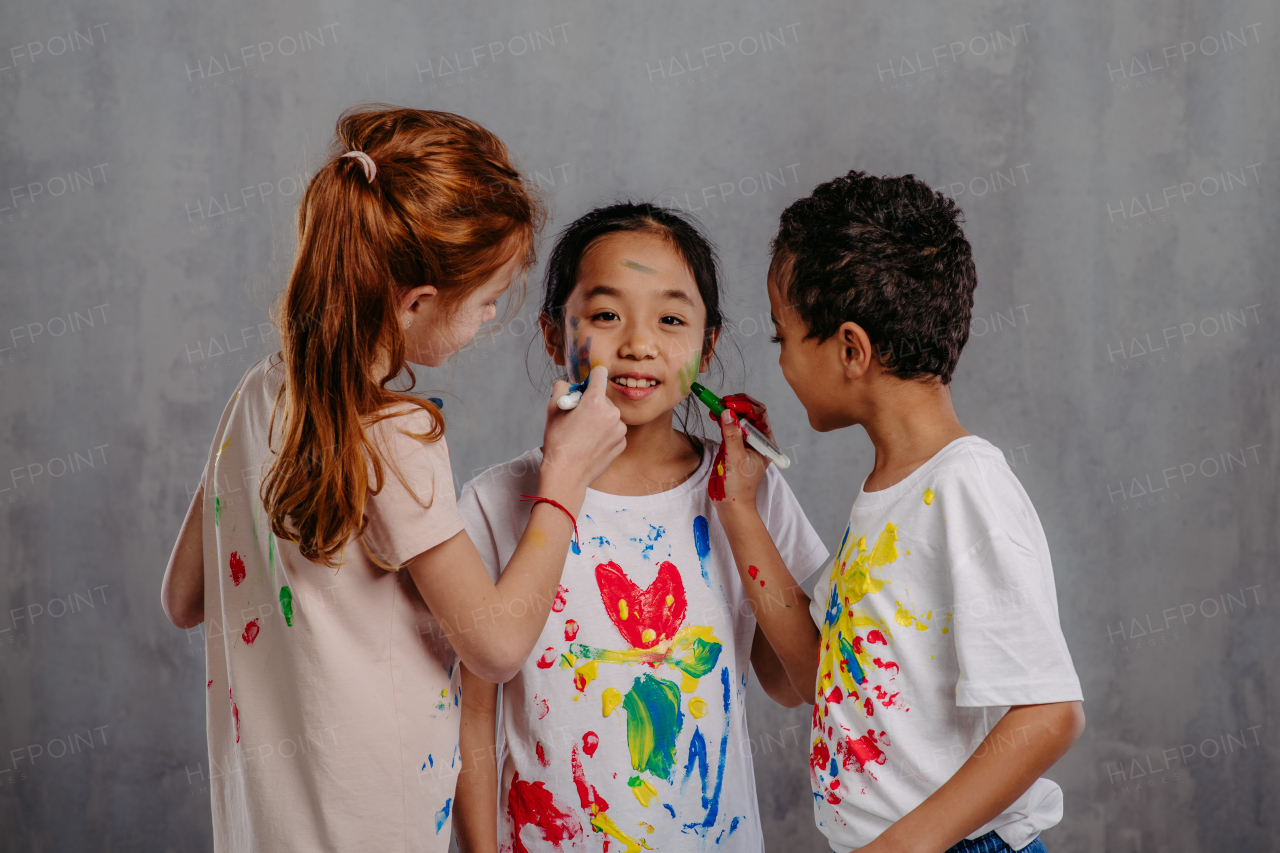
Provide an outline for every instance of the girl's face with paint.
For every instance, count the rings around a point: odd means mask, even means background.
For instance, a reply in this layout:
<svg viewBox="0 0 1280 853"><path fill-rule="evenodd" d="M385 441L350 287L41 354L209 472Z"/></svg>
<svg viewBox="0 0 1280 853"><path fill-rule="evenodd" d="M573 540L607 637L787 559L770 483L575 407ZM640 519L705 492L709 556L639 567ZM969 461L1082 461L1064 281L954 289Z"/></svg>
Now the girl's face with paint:
<svg viewBox="0 0 1280 853"><path fill-rule="evenodd" d="M630 426L646 424L670 413L687 395L698 374L708 368L717 335L705 336L706 309L694 278L680 253L661 235L649 232L624 231L607 235L594 243L580 262L576 284L564 307L564 323L558 330L544 323L548 353L557 365L565 365L574 382L581 382L595 365L604 364L609 370L608 398L620 409L623 422Z"/></svg>

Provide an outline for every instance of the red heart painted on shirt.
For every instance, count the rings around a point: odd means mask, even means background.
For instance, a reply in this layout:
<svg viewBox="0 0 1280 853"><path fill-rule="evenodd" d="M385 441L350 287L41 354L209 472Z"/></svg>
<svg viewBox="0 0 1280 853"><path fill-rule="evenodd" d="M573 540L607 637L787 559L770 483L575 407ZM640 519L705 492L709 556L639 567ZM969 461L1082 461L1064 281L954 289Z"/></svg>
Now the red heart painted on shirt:
<svg viewBox="0 0 1280 853"><path fill-rule="evenodd" d="M606 612L622 635L633 648L649 649L674 636L686 617L687 603L682 579L676 567L668 561L660 564L657 576L649 586L642 590L628 578L619 565L611 561L596 566L596 577Z"/></svg>

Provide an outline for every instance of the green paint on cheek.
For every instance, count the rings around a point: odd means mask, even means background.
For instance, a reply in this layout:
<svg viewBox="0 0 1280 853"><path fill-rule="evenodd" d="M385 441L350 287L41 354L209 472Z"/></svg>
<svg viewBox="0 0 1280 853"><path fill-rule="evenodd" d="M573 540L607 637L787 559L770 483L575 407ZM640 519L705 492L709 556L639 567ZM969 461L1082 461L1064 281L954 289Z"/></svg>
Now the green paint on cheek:
<svg viewBox="0 0 1280 853"><path fill-rule="evenodd" d="M623 707L627 715L627 739L634 769L647 771L658 778L669 779L675 761L676 742L683 724L679 687L672 682L646 674L637 678L623 700Z"/></svg>
<svg viewBox="0 0 1280 853"><path fill-rule="evenodd" d="M293 621L292 593L288 586L281 586L279 596L281 611L285 619L287 626L292 627Z"/></svg>
<svg viewBox="0 0 1280 853"><path fill-rule="evenodd" d="M699 350L693 354L688 362L680 368L678 375L678 380L680 389L680 393L682 397L690 393L691 386L698 376L702 355Z"/></svg>

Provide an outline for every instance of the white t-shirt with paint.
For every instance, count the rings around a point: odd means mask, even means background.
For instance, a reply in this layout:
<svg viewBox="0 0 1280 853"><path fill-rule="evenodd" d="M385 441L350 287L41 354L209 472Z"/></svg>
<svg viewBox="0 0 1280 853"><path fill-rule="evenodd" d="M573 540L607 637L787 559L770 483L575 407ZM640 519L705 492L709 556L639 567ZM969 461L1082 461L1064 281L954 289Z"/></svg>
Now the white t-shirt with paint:
<svg viewBox="0 0 1280 853"><path fill-rule="evenodd" d="M268 356L249 368L223 412L204 475L203 536L209 775L215 852L226 853L378 850L445 853L450 843L452 802L459 768L459 673L454 652L407 572L380 569L356 540L347 544L338 569L313 563L293 545L274 536L258 493L260 479L274 457L268 446L268 427L284 370ZM364 544L381 562L396 566L461 532L445 440L425 444L400 432L428 433L432 415L416 407L408 414L383 420L368 432L387 458L395 460L412 493L387 469L381 491L367 499ZM280 445L279 418L272 439Z"/></svg>
<svg viewBox="0 0 1280 853"><path fill-rule="evenodd" d="M954 440L906 479L883 491L858 493L840 549L813 589L811 612L823 635L811 747L811 770L817 822L836 852L865 846L945 783L979 746L1010 706L1081 700L1081 689L1060 627L1049 549L1034 507L998 449L976 436ZM1062 794L1055 782L1041 778L1005 812L969 836L973 839L994 829L1013 849L1020 849L1062 818ZM1021 743L983 747L1015 749Z"/></svg>
<svg viewBox="0 0 1280 853"><path fill-rule="evenodd" d="M732 558L731 549L706 491L715 446L708 443L696 474L672 490L645 496L620 496L589 490L578 518L580 551L570 549L552 612L531 658L503 690L498 762L501 769L499 840L505 851L632 849L684 850L719 844L719 849L759 851L762 845L744 703L755 621ZM519 496L536 492L542 453L535 450L483 474L466 486L458 503L469 532L495 580L514 552L532 510ZM792 575L799 581L816 571L829 556L782 477L771 466L756 495L761 515Z"/></svg>

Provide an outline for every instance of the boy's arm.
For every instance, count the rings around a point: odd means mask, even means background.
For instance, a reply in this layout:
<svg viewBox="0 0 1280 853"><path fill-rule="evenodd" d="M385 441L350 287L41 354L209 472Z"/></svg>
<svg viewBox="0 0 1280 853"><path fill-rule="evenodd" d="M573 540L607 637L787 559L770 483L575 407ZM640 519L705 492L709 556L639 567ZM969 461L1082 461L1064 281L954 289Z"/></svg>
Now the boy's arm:
<svg viewBox="0 0 1280 853"><path fill-rule="evenodd" d="M494 853L498 850L497 830L498 779L496 765L495 729L498 686L479 678L462 665L462 691L460 733L460 766L453 810L454 830L462 853Z"/></svg>
<svg viewBox="0 0 1280 853"><path fill-rule="evenodd" d="M759 625L756 625L751 652L751 660L752 666L761 685L768 696L776 702L788 708L794 708L805 702L793 687L782 664Z"/></svg>
<svg viewBox="0 0 1280 853"><path fill-rule="evenodd" d="M178 628L189 629L204 622L204 572L202 535L203 513L203 487L201 484L194 495L167 565L162 582L162 606L171 622Z"/></svg>
<svg viewBox="0 0 1280 853"><path fill-rule="evenodd" d="M757 509L756 491L767 464L763 456L745 446L742 432L731 411L725 410L721 422L725 453L724 499L715 502L717 515L727 535L746 595L754 611L758 623L785 672L796 695L806 702L813 703L819 661L820 635L809 614L810 599L789 572Z"/></svg>
<svg viewBox="0 0 1280 853"><path fill-rule="evenodd" d="M860 853L941 853L1000 814L1020 796L1069 749L1083 731L1085 720L1081 701L1014 706L992 729L979 747L951 778L922 803L880 835L874 842L860 849Z"/></svg>

